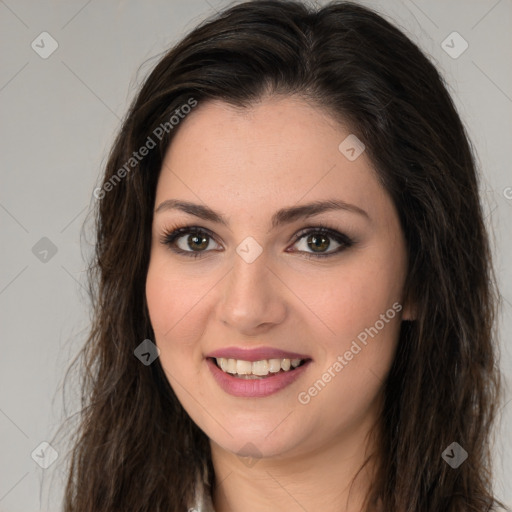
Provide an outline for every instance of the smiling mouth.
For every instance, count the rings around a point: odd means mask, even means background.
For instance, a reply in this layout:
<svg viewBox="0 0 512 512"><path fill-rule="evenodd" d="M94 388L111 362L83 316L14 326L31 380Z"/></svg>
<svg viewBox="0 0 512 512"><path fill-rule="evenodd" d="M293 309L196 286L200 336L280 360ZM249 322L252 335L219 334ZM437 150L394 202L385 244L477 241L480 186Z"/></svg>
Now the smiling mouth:
<svg viewBox="0 0 512 512"><path fill-rule="evenodd" d="M263 379L270 378L283 373L288 373L292 372L306 363L310 359L289 359L285 358L279 359L268 359L250 362L252 361L223 358L213 358L208 358L222 371L234 377L242 379Z"/></svg>

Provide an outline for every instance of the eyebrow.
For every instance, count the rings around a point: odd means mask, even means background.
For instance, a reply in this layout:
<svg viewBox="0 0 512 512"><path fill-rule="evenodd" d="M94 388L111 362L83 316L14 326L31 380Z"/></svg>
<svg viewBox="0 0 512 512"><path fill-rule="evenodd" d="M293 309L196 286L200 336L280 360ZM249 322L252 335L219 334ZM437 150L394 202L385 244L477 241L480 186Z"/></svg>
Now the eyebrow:
<svg viewBox="0 0 512 512"><path fill-rule="evenodd" d="M322 201L316 201L298 206L289 207L278 210L273 216L271 220L271 229L274 229L280 225L289 223L328 211L337 210L342 210L358 214L365 217L369 220L370 218L366 211L356 206L337 199L330 199ZM207 206L181 200L169 199L164 201L155 209L155 213L171 210L179 210L191 215L216 223L228 226L229 222L219 213Z"/></svg>

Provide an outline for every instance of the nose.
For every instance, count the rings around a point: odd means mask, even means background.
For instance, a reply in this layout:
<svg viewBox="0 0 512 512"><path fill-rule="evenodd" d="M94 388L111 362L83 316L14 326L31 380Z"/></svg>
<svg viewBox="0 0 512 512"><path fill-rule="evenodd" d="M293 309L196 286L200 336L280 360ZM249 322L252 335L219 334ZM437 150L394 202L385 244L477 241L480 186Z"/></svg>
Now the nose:
<svg viewBox="0 0 512 512"><path fill-rule="evenodd" d="M217 308L217 315L221 322L242 334L249 336L257 335L270 328L283 322L287 314L286 287L282 282L274 269L270 268L264 251L257 259L249 263L237 254L235 254L233 267L226 277L221 288L221 296Z"/></svg>

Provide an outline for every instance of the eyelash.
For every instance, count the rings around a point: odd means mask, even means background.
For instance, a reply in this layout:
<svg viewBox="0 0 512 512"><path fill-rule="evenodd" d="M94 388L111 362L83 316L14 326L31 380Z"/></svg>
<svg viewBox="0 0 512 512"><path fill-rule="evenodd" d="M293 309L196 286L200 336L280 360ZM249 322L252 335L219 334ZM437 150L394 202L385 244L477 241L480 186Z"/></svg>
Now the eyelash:
<svg viewBox="0 0 512 512"><path fill-rule="evenodd" d="M311 234L321 234L333 239L342 246L333 251L328 253L309 253L301 251L304 257L311 259L325 258L337 255L355 244L354 240L346 235L326 226L304 228L293 236L293 245L303 238ZM175 246L175 241L185 235L190 234L204 235L214 240L214 238L210 231L205 228L201 228L197 226L175 226L164 231L161 238L161 243L168 246L175 253L194 258L201 258L206 253L211 251L185 251Z"/></svg>

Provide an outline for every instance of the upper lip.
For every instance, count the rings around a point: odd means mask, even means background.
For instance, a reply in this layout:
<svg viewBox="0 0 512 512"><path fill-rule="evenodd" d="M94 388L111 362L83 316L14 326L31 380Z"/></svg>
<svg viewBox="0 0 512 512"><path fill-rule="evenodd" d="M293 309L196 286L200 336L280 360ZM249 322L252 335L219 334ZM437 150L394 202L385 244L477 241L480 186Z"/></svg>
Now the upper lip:
<svg viewBox="0 0 512 512"><path fill-rule="evenodd" d="M226 347L209 353L205 357L214 358L220 358L244 360L252 362L261 360L276 359L310 359L310 357L306 355L270 347L249 348L235 347Z"/></svg>

